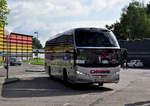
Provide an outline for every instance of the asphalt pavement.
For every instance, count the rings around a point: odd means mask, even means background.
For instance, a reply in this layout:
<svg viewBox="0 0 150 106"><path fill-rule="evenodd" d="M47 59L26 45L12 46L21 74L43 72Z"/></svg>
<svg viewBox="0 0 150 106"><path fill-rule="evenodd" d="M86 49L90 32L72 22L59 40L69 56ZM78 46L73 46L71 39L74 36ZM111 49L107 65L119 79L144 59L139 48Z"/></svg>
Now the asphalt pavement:
<svg viewBox="0 0 150 106"><path fill-rule="evenodd" d="M25 63L21 66L11 66L10 69L9 78L17 78L20 80L19 81L7 84L1 83L0 84L1 93L0 100L0 106L55 106L150 106L150 74L150 70L148 69L137 69L131 68L133 69L122 70L120 73L120 82L117 84L104 84L104 86L103 87L99 87L95 85L84 85L80 84L76 85L72 84L66 84L59 80L55 79L49 79L48 75L43 71L27 71L25 70L32 69L42 69L45 67L41 66L33 65ZM1 78L0 77L0 82L2 82L2 79L5 81L5 77ZM5 69L3 73L1 70L0 74L5 74Z"/></svg>

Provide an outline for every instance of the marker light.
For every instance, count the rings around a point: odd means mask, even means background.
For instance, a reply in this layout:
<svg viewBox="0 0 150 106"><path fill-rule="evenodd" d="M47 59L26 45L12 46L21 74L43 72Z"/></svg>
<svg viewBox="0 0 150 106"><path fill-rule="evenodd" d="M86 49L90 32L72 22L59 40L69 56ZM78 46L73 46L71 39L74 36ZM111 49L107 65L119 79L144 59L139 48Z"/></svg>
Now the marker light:
<svg viewBox="0 0 150 106"><path fill-rule="evenodd" d="M110 73L110 70L90 70L90 73Z"/></svg>

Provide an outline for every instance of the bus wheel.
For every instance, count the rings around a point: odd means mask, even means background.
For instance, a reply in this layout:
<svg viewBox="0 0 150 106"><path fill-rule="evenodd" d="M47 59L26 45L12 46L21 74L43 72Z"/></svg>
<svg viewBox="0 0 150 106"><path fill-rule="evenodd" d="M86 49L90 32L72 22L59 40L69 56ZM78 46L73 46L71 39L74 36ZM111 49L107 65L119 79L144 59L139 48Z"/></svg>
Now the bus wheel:
<svg viewBox="0 0 150 106"><path fill-rule="evenodd" d="M51 72L51 68L52 67L48 66L48 70L49 78L51 78L52 77Z"/></svg>
<svg viewBox="0 0 150 106"><path fill-rule="evenodd" d="M103 83L98 83L98 86L103 86Z"/></svg>
<svg viewBox="0 0 150 106"><path fill-rule="evenodd" d="M63 72L63 80L66 84L68 82L68 78L67 71L65 69Z"/></svg>

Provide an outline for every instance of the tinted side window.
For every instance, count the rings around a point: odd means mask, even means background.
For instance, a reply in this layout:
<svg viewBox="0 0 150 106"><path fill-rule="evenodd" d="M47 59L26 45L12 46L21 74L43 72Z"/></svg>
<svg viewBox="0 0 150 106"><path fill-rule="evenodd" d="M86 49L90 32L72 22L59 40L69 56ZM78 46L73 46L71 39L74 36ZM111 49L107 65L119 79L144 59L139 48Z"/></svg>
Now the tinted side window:
<svg viewBox="0 0 150 106"><path fill-rule="evenodd" d="M64 39L66 39L64 41L65 45L73 45L73 35L64 35Z"/></svg>

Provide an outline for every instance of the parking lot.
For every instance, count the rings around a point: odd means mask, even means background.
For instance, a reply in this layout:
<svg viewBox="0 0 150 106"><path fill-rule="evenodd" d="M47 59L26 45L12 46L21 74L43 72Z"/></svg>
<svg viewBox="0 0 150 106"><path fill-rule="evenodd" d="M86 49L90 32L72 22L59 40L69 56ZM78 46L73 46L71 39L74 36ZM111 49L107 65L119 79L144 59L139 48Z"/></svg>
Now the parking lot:
<svg viewBox="0 0 150 106"><path fill-rule="evenodd" d="M0 106L55 106L139 106L143 105L145 106L150 105L150 88L150 70L148 69L133 69L135 68L125 70L121 70L120 74L121 76L120 82L117 84L104 84L104 86L103 87L99 87L95 85L81 85L66 84L59 80L55 79L49 79L47 75L43 70L44 68L45 67L41 66L32 65L24 62L22 66L11 66L9 70L9 78L17 78L20 80L19 81L7 84L2 83L2 79L5 79L1 77L0 90L1 88ZM0 74L4 74L5 76L5 71L2 67L0 70L1 70ZM33 71L28 71L31 70Z"/></svg>

